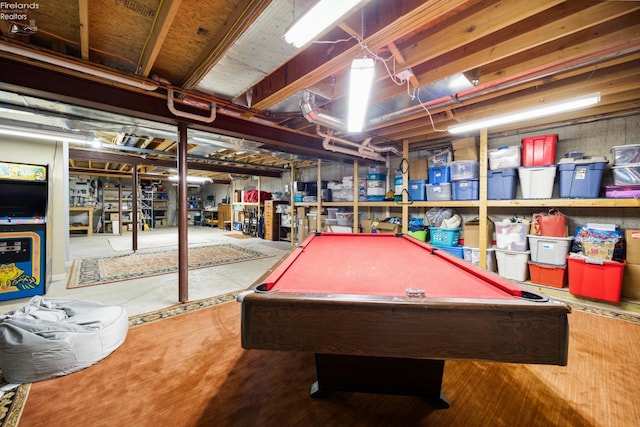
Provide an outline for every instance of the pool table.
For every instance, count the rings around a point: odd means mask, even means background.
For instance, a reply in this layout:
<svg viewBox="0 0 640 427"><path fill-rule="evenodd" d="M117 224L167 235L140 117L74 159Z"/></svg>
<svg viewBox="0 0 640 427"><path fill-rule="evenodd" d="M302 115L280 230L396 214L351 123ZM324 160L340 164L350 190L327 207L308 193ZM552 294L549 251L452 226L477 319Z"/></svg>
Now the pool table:
<svg viewBox="0 0 640 427"><path fill-rule="evenodd" d="M449 406L441 391L445 359L483 360L514 363L567 365L569 306L521 288L514 283L473 265L442 250L403 234L374 234L314 233L287 255L251 287L237 296L241 306L241 346L246 349L315 352L317 381L311 387L312 397L323 397L334 391L365 392L422 396L436 407L445 408Z"/></svg>

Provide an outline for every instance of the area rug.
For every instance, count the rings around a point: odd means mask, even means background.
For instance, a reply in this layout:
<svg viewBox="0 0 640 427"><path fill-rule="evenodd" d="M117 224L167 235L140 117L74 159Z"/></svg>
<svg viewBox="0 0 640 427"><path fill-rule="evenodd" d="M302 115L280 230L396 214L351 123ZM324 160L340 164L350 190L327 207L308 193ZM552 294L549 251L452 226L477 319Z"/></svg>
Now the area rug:
<svg viewBox="0 0 640 427"><path fill-rule="evenodd" d="M171 273L178 271L178 249L158 251L139 252L108 256L79 258L73 261L67 284L68 289L84 287ZM254 260L271 256L254 250L230 244L193 247L189 248L189 266L190 270Z"/></svg>

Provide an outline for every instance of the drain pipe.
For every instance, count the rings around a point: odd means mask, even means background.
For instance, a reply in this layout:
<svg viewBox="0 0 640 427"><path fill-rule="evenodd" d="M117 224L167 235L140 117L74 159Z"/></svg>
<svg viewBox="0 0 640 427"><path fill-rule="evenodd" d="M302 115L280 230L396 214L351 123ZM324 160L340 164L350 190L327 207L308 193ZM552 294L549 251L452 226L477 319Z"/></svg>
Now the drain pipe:
<svg viewBox="0 0 640 427"><path fill-rule="evenodd" d="M213 122L216 118L216 103L209 103L210 112L208 117L196 114L190 113L176 109L174 103L174 91L171 87L167 87L167 105L171 113L179 117L187 118L198 121L209 123Z"/></svg>

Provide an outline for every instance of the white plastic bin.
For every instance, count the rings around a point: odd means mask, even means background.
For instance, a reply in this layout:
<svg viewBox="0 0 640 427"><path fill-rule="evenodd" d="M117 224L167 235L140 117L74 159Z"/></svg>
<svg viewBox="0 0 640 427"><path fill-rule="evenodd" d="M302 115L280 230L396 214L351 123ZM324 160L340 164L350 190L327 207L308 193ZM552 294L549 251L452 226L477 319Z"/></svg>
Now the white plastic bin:
<svg viewBox="0 0 640 427"><path fill-rule="evenodd" d="M520 185L522 192L523 199L548 199L552 197L554 183L556 172L556 165L548 166L519 167L518 170Z"/></svg>
<svg viewBox="0 0 640 427"><path fill-rule="evenodd" d="M512 280L519 281L523 281L527 280L529 272L528 263L530 255L530 251L512 251L496 249L496 256L498 267L498 274L503 277Z"/></svg>
<svg viewBox="0 0 640 427"><path fill-rule="evenodd" d="M573 237L554 237L534 235L528 235L530 251L531 261L538 263L548 264L561 266L566 265L566 256L570 250Z"/></svg>

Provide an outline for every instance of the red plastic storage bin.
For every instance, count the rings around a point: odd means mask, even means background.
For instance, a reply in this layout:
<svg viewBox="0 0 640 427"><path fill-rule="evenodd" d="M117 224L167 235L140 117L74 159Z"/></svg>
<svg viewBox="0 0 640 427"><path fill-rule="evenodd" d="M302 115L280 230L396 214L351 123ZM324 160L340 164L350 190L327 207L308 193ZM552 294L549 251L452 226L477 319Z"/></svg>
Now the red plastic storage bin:
<svg viewBox="0 0 640 427"><path fill-rule="evenodd" d="M568 256L568 275L569 291L571 294L612 302L619 302L621 297L622 279L626 261L621 262L596 260L598 263L587 262L584 258L577 258Z"/></svg>
<svg viewBox="0 0 640 427"><path fill-rule="evenodd" d="M548 134L539 136L527 137L522 139L522 166L543 166L555 164L556 148L558 136L557 134Z"/></svg>
<svg viewBox="0 0 640 427"><path fill-rule="evenodd" d="M530 282L557 288L563 288L566 283L566 266L543 264L529 261Z"/></svg>

